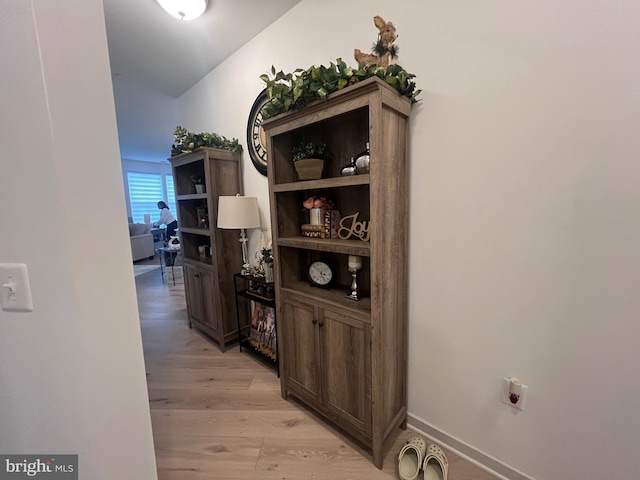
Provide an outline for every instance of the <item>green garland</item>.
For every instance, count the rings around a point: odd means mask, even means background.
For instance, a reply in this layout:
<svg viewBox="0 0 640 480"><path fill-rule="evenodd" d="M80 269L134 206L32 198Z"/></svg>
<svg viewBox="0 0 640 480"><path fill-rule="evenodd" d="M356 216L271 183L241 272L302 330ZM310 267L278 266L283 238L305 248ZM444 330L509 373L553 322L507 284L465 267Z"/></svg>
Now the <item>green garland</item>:
<svg viewBox="0 0 640 480"><path fill-rule="evenodd" d="M171 147L171 157L184 153L189 153L201 147L208 147L229 150L235 153L242 153L242 147L239 143L238 139L234 138L230 140L215 133L202 133L196 134L189 132L181 126L177 126L174 135L176 141Z"/></svg>
<svg viewBox="0 0 640 480"><path fill-rule="evenodd" d="M297 69L293 72L286 74L282 71L277 72L272 65L270 74L264 74L259 77L266 83L267 96L270 100L263 109L263 118L269 118L288 111L301 109L313 101L320 99L326 100L327 96L331 93L368 78L376 76L385 81L403 95L407 97L414 103L421 90L416 90L415 76L396 64L389 65L386 69L371 63L360 63L357 69L350 67L340 57L334 65L332 61L329 67L321 66L312 66L305 70Z"/></svg>

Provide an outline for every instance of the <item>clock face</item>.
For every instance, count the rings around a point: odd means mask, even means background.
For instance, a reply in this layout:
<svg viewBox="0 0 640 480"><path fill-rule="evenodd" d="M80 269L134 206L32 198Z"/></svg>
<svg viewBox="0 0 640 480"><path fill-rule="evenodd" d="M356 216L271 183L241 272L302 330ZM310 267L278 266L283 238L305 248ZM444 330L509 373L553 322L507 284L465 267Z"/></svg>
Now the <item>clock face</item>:
<svg viewBox="0 0 640 480"><path fill-rule="evenodd" d="M316 261L311 263L308 269L308 273L309 279L313 284L317 286L321 286L325 287L329 285L333 279L333 272L330 266L326 263L322 261Z"/></svg>
<svg viewBox="0 0 640 480"><path fill-rule="evenodd" d="M263 175L267 176L267 161L266 140L262 123L263 119L262 110L269 100L265 89L259 94L254 103L250 112L247 125L247 146L250 157L255 168Z"/></svg>

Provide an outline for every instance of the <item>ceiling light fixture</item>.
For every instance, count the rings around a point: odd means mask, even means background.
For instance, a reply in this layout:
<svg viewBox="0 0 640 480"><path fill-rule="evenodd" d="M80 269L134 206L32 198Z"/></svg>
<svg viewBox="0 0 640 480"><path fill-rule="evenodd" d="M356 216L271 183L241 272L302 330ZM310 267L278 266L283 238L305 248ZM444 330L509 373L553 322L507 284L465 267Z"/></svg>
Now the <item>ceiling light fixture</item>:
<svg viewBox="0 0 640 480"><path fill-rule="evenodd" d="M164 10L176 18L187 21L197 18L203 14L206 9L208 4L208 0L157 0Z"/></svg>

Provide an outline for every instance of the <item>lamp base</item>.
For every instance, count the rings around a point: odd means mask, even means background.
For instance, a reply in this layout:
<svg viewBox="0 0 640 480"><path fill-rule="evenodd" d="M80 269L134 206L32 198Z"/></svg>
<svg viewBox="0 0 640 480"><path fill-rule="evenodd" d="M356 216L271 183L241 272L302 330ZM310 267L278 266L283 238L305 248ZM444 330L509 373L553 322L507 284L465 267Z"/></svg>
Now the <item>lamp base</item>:
<svg viewBox="0 0 640 480"><path fill-rule="evenodd" d="M243 227L241 230L241 236L239 240L242 246L242 250L243 264L241 272L242 275L247 275L249 272L250 266L247 259L248 256L247 251L247 243L248 239L246 233L246 231Z"/></svg>

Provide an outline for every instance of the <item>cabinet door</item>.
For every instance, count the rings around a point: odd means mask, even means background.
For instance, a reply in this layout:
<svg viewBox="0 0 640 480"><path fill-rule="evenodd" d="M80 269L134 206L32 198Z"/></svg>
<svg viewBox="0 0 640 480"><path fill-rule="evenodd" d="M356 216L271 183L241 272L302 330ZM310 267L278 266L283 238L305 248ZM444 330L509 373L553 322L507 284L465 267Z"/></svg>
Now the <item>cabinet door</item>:
<svg viewBox="0 0 640 480"><path fill-rule="evenodd" d="M366 434L371 434L371 364L370 325L361 320L328 310L320 310L321 316L319 323L322 356L321 367L325 384L323 391L323 402L333 413Z"/></svg>
<svg viewBox="0 0 640 480"><path fill-rule="evenodd" d="M318 373L319 343L317 334L318 324L314 307L308 304L287 299L283 301L283 312L282 327L278 327L283 332L284 346L282 350L285 381L287 385L292 387L299 392L307 395L314 400L319 400L320 380Z"/></svg>
<svg viewBox="0 0 640 480"><path fill-rule="evenodd" d="M198 269L185 263L183 266L184 271L185 293L187 310L190 322L203 323L203 309L202 292L199 271Z"/></svg>
<svg viewBox="0 0 640 480"><path fill-rule="evenodd" d="M215 332L212 332L217 335L219 332L219 327L216 314L214 290L215 288L213 271L204 270L199 270L201 290L202 312L202 322ZM219 343L223 343L221 339Z"/></svg>

